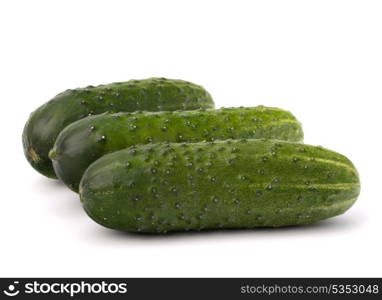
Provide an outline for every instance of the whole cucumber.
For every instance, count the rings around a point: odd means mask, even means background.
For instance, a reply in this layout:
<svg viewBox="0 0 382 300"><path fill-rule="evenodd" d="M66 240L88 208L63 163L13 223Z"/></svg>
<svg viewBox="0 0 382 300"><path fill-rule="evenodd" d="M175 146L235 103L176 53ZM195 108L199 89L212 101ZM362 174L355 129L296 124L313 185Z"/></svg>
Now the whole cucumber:
<svg viewBox="0 0 382 300"><path fill-rule="evenodd" d="M201 108L213 108L214 104L210 94L202 87L186 81L161 78L152 78L141 80L134 80L97 86L68 90L58 95L32 113L24 128L23 135L23 146L25 155L30 164L39 172L47 177L56 178L51 161L48 154L61 130L71 123L89 115L98 114L108 111L113 112L125 111L129 112L141 110L154 111L191 110Z"/></svg>
<svg viewBox="0 0 382 300"><path fill-rule="evenodd" d="M342 155L323 148L295 143L270 140L233 140L212 142L155 144L136 146L106 155L95 162L86 170L80 185L80 195L83 207L89 216L98 223L109 228L134 232L159 232L227 228L273 227L308 224L341 214L351 207L359 195L360 185L358 174L352 163Z"/></svg>
<svg viewBox="0 0 382 300"><path fill-rule="evenodd" d="M90 117L71 124L62 131L58 137L50 154L56 174L72 190L77 191L82 176L87 167L98 158L104 155L133 145L160 142L196 142L206 140L213 140L233 138L264 138L297 141L301 141L303 136L301 125L291 113L280 109L261 107L251 108L236 108L200 111L146 112L106 114Z"/></svg>

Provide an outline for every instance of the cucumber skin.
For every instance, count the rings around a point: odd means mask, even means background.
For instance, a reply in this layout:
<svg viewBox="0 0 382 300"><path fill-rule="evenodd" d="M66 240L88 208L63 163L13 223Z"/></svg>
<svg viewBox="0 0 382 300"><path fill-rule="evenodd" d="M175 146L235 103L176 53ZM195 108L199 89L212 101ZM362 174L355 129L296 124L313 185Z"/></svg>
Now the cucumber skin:
<svg viewBox="0 0 382 300"><path fill-rule="evenodd" d="M197 142L205 140L222 140L232 138L264 138L297 141L301 141L303 137L301 125L291 113L277 108L267 108L263 106L252 108L228 108L216 110L173 112L166 112L144 113L138 112L130 114L124 113L98 115L81 120L65 128L58 137L50 155L57 176L72 190L77 192L82 175L90 164L105 154L135 145L140 144L163 142Z"/></svg>
<svg viewBox="0 0 382 300"><path fill-rule="evenodd" d="M225 228L275 227L308 224L341 214L352 206L360 192L359 176L353 164L344 156L323 148L288 142L265 140L234 140L217 142L154 144L136 146L106 155L95 162L86 170L80 185L80 196L83 207L89 216L100 225L114 229L133 232L164 233L168 231L178 231Z"/></svg>
<svg viewBox="0 0 382 300"><path fill-rule="evenodd" d="M23 146L25 156L34 169L47 177L56 178L51 161L48 154L61 130L71 123L92 114L99 114L107 111L114 112L124 111L129 112L141 110L152 111L190 110L202 108L214 108L214 103L209 93L202 87L186 81L161 78L149 78L149 79L129 81L69 90L59 94L32 113L24 128L23 135Z"/></svg>

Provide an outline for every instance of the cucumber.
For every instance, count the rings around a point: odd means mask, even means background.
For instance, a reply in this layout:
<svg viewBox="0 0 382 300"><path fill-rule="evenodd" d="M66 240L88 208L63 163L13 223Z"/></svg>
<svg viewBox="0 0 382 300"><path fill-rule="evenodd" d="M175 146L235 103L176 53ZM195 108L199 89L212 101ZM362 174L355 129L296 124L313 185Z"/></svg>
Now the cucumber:
<svg viewBox="0 0 382 300"><path fill-rule="evenodd" d="M39 172L47 177L56 178L51 161L48 154L61 130L71 123L90 115L102 113L108 111L114 112L125 111L129 112L139 110L154 111L191 110L201 108L214 108L214 103L209 93L202 87L186 81L161 78L152 78L141 80L134 80L97 86L68 90L58 95L32 113L24 128L23 135L23 146L25 155L30 164Z"/></svg>
<svg viewBox="0 0 382 300"><path fill-rule="evenodd" d="M80 185L80 198L86 213L96 222L106 227L125 231L154 233L159 232L227 228L274 227L309 224L341 214L351 207L359 195L360 185L358 174L352 163L342 155L323 148L284 141L264 140L229 140L212 142L154 144L136 146L106 155L95 162L86 170Z"/></svg>
<svg viewBox="0 0 382 300"><path fill-rule="evenodd" d="M78 191L79 183L84 172L89 165L101 156L133 145L162 142L196 142L206 140L237 138L269 138L294 141L301 141L303 134L300 124L292 114L282 109L261 107L251 108L236 108L199 111L151 112L145 112L106 114L90 117L71 124L62 131L58 137L50 154L56 174L71 190Z"/></svg>

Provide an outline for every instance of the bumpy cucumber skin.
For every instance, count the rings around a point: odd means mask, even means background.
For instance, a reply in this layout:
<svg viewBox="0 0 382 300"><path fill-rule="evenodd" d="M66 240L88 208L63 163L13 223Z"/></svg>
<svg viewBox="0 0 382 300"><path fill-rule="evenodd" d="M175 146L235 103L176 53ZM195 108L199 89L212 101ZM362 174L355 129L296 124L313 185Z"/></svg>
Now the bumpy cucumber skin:
<svg viewBox="0 0 382 300"><path fill-rule="evenodd" d="M57 175L68 187L77 192L82 175L90 164L103 155L134 145L141 144L164 142L196 142L206 140L218 140L244 138L264 138L294 141L301 141L303 137L301 125L291 113L277 108L267 108L263 106L252 108L230 108L215 110L174 112L128 113L107 114L86 118L70 125L63 130L58 137L50 155L53 161L54 168Z"/></svg>
<svg viewBox="0 0 382 300"><path fill-rule="evenodd" d="M103 113L107 111L112 112L124 111L129 112L141 110L154 111L191 110L202 108L214 108L214 103L209 93L202 87L186 81L161 78L152 78L141 80L134 80L97 86L68 90L58 95L32 113L24 128L23 135L23 146L25 155L30 164L39 172L47 177L56 178L51 161L48 154L61 130L71 123L90 115Z"/></svg>
<svg viewBox="0 0 382 300"><path fill-rule="evenodd" d="M126 231L155 233L175 231L227 228L278 227L283 226L308 224L341 214L352 206L359 194L360 186L358 174L352 163L342 155L323 148L288 142L266 140L216 141L215 142L158 144L136 146L109 154L96 161L86 171L80 184L80 195L83 206L88 215L98 223L109 228Z"/></svg>

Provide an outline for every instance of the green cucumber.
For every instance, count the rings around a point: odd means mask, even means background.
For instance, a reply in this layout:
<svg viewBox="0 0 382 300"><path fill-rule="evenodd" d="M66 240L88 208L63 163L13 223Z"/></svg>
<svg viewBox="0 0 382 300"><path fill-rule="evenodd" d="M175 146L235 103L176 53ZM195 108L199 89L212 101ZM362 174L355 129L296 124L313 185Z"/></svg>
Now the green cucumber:
<svg viewBox="0 0 382 300"><path fill-rule="evenodd" d="M51 161L48 154L61 130L71 123L89 115L98 114L108 111L113 112L125 111L129 112L141 110L154 111L190 110L202 108L214 108L214 103L209 93L202 87L186 81L161 78L152 78L143 80L134 80L97 86L68 90L58 95L32 113L24 128L23 135L23 146L25 155L30 164L39 172L47 177L56 178Z"/></svg>
<svg viewBox="0 0 382 300"><path fill-rule="evenodd" d="M221 140L231 138L264 138L294 141L301 141L303 136L301 125L291 113L280 109L260 106L253 108L235 108L214 110L194 111L156 112L145 112L106 114L91 117L75 122L64 129L58 137L50 154L56 174L71 190L78 191L79 183L84 172L89 165L101 156L133 145L162 142L196 142L206 140Z"/></svg>
<svg viewBox="0 0 382 300"><path fill-rule="evenodd" d="M106 155L95 162L86 170L80 185L80 196L84 209L93 220L106 227L125 231L154 233L159 232L227 228L275 227L308 224L341 214L351 207L359 195L360 185L358 174L352 163L342 155L324 148L282 141L266 140L230 140L211 142L155 144L136 146Z"/></svg>

